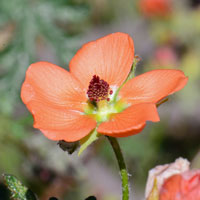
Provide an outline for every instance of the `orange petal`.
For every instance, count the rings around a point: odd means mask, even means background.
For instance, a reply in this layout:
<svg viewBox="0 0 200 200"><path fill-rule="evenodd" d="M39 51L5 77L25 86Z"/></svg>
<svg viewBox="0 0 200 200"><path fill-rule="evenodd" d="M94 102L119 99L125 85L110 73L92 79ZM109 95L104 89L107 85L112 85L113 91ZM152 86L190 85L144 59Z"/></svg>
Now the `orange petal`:
<svg viewBox="0 0 200 200"><path fill-rule="evenodd" d="M69 110L62 108L58 109L58 108L49 107L47 104L40 102L34 101L30 101L27 105L28 108L33 115L34 117L34 127L39 129L43 132L46 137L52 140L64 140L70 142L79 140L89 134L91 130L95 128L96 126L96 121L91 118L87 116L82 114L81 112L73 110Z"/></svg>
<svg viewBox="0 0 200 200"><path fill-rule="evenodd" d="M83 105L87 100L86 95L78 81L68 72L62 68L53 64L46 62L38 62L31 65L28 69L26 73L26 78L23 84L21 92L21 96L23 103L27 104L32 101L42 102L49 105L56 107L71 108L83 111Z"/></svg>
<svg viewBox="0 0 200 200"><path fill-rule="evenodd" d="M129 107L122 112L114 115L111 118L108 122L104 122L100 124L98 128L98 132L107 135L115 137L124 137L138 133L144 128L146 121L151 121L155 122L159 121L159 118L155 104L138 104Z"/></svg>
<svg viewBox="0 0 200 200"><path fill-rule="evenodd" d="M122 33L114 33L99 39L95 41L90 42L84 45L76 54L72 59L69 65L70 71L83 85L87 89L91 80L93 75L97 75L102 79L109 83L109 85L117 85L117 86L121 85L126 78L130 71L133 63L134 55L134 46L132 38L128 34Z"/></svg>
<svg viewBox="0 0 200 200"><path fill-rule="evenodd" d="M164 70L155 70L145 73L134 78L128 81L122 88L119 93L119 97L120 96L128 102L132 104L145 103L157 103L158 101L171 94L182 89L186 84L188 80L188 79L181 70L168 70L162 69Z"/></svg>

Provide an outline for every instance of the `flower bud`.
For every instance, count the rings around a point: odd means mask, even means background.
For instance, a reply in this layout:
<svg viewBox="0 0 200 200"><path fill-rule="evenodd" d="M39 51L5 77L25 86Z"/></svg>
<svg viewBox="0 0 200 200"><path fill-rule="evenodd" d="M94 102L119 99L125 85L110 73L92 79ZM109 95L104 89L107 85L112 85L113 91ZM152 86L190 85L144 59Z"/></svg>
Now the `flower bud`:
<svg viewBox="0 0 200 200"><path fill-rule="evenodd" d="M165 180L172 176L173 175L182 173L189 170L189 166L190 164L188 160L187 159L179 158L177 159L176 159L174 163L162 165L157 166L149 171L148 179L147 181L145 193L145 198L148 199L148 198L155 187L154 182L156 180L158 192L161 188Z"/></svg>
<svg viewBox="0 0 200 200"><path fill-rule="evenodd" d="M177 174L172 176L166 180L165 181L161 188L160 193L160 200L172 200L170 199L177 200L200 200L200 170L190 170L192 171L188 171L181 174Z"/></svg>

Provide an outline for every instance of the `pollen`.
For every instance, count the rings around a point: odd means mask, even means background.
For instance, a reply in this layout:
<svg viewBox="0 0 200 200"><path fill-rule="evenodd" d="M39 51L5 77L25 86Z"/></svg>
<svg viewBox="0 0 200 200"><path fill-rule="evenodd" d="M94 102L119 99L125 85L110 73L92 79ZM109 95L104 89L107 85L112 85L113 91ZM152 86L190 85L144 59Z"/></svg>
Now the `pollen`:
<svg viewBox="0 0 200 200"><path fill-rule="evenodd" d="M112 89L111 91L109 85L109 84L98 76L96 75L95 74L89 84L89 86L87 92L88 97L90 101L94 102L98 102L102 100L106 100L109 101L108 95L113 93Z"/></svg>

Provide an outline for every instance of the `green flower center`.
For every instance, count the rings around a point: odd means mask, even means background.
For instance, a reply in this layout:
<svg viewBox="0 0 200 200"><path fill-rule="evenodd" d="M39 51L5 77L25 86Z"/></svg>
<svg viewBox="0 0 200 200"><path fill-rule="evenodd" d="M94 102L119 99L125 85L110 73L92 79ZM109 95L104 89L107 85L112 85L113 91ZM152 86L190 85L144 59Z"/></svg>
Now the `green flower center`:
<svg viewBox="0 0 200 200"><path fill-rule="evenodd" d="M84 109L84 113L91 116L99 123L107 121L114 115L121 112L128 107L128 104L117 98L116 97L114 101L113 98L116 94L110 88L109 84L98 76L94 75L91 81L90 82L87 93L88 97L87 105Z"/></svg>

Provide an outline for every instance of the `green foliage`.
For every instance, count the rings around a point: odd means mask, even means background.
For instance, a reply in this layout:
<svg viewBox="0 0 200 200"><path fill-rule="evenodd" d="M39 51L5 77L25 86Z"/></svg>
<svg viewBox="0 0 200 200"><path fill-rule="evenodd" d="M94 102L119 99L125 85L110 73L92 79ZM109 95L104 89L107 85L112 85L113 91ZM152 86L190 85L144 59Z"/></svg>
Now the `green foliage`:
<svg viewBox="0 0 200 200"><path fill-rule="evenodd" d="M172 17L164 21L162 20L158 20L154 21L151 25L151 29L150 29L152 36L156 43L160 44L164 43L171 37L175 37L177 40L177 42L191 47L192 46L198 49L199 49L200 43L199 35L200 33L200 24L199 22L200 18L200 14L199 10L194 11L192 10L178 10Z"/></svg>
<svg viewBox="0 0 200 200"><path fill-rule="evenodd" d="M19 176L21 175L21 171L19 169L23 160L25 158L27 150L26 151L25 146L22 140L29 136L28 132L25 129L24 125L29 123L29 118L17 120L10 117L4 115L0 115L0 144L1 148L0 155L0 172L5 171L8 173L11 173L16 175Z"/></svg>
<svg viewBox="0 0 200 200"><path fill-rule="evenodd" d="M25 71L30 64L39 60L43 52L42 49L50 47L54 50L51 55L47 56L51 59L52 55L55 55L53 60L58 59L57 64L63 64L70 60L73 54L76 40L74 33L77 33L81 31L81 24L85 24L82 22L86 19L88 10L86 6L71 5L69 1L61 0L54 1L52 0L45 0L39 1L35 0L31 1L23 0L12 0L14 1L0 0L0 27L2 31L0 33L0 94L1 92L0 101L0 110L4 113L12 113L14 107L19 99L20 87L25 75ZM73 30L74 25L80 29Z"/></svg>
<svg viewBox="0 0 200 200"><path fill-rule="evenodd" d="M3 179L6 185L11 192L11 198L15 200L37 200L37 198L34 193L20 182L16 177L12 175L4 174L3 177Z"/></svg>

